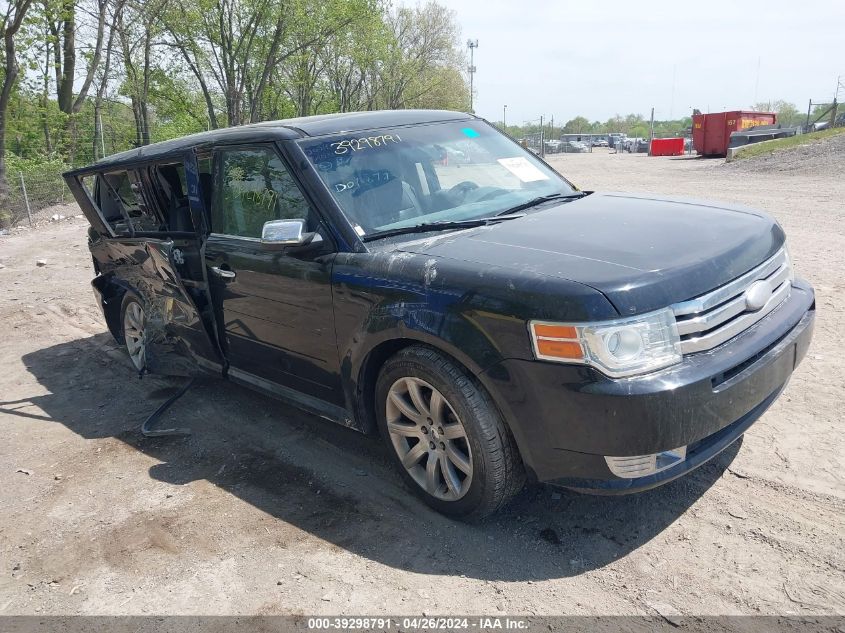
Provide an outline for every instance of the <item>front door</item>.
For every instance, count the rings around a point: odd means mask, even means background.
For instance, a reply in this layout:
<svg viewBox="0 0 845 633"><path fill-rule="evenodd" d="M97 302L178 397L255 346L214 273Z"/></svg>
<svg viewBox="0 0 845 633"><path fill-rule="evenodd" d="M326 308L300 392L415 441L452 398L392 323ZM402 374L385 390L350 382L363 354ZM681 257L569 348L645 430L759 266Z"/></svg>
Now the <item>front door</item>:
<svg viewBox="0 0 845 633"><path fill-rule="evenodd" d="M267 382L342 406L338 358L334 328L330 276L334 249L318 214L310 206L278 152L271 144L220 148L215 151L210 235L205 247L205 257L224 350L229 363L231 377L265 387ZM307 247L267 250L260 241L263 224L271 219L306 219L308 229L320 235Z"/></svg>

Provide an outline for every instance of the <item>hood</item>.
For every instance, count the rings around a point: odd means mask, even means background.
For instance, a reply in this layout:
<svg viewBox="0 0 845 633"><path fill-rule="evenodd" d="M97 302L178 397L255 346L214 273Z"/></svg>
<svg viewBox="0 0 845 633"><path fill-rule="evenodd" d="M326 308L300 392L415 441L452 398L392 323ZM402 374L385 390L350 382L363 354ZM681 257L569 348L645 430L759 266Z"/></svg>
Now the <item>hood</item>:
<svg viewBox="0 0 845 633"><path fill-rule="evenodd" d="M584 198L541 209L522 218L472 230L444 234L398 245L399 250L478 264L487 267L505 268L520 276L542 275L563 278L590 286L604 294L621 314L636 314L658 309L705 293L746 272L777 252L785 240L783 231L772 218L759 211L716 203L679 200L651 196L608 193L595 193Z"/></svg>

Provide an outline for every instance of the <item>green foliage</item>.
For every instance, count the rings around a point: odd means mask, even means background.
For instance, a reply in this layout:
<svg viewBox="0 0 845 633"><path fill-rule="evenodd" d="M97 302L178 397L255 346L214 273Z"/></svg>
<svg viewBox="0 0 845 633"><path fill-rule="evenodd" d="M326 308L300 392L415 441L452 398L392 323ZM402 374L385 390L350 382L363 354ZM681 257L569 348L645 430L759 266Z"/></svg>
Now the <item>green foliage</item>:
<svg viewBox="0 0 845 633"><path fill-rule="evenodd" d="M578 116L568 121L567 121L563 128L563 133L592 133L595 128L594 124L590 123L584 116Z"/></svg>
<svg viewBox="0 0 845 633"><path fill-rule="evenodd" d="M840 135L845 134L845 128L832 128L816 132L756 143L742 147L735 154L733 160L740 160L762 155L777 151L819 142L828 138Z"/></svg>
<svg viewBox="0 0 845 633"><path fill-rule="evenodd" d="M777 122L787 127L793 127L806 122L806 113L801 113L794 104L783 100L773 100L775 101L760 102L751 106L752 110L760 112L775 112L777 115Z"/></svg>
<svg viewBox="0 0 845 633"><path fill-rule="evenodd" d="M46 159L42 157L37 157L25 158L7 151L6 158L7 169L14 174L22 173L28 178L33 178L40 180L60 174L68 168L67 164L59 158Z"/></svg>
<svg viewBox="0 0 845 633"><path fill-rule="evenodd" d="M6 149L20 159L80 165L145 142L156 142L222 126L321 113L388 108L420 108L469 109L469 94L455 13L432 1L416 6L393 6L385 0L202 0L175 3L168 0L40 0L34 3L16 39L21 69L7 111ZM61 21L72 18L76 27L77 71L92 67L98 16L104 15L105 29L100 60L86 97L77 113L62 112L57 104L56 45L62 46ZM15 169L9 164L10 181Z"/></svg>

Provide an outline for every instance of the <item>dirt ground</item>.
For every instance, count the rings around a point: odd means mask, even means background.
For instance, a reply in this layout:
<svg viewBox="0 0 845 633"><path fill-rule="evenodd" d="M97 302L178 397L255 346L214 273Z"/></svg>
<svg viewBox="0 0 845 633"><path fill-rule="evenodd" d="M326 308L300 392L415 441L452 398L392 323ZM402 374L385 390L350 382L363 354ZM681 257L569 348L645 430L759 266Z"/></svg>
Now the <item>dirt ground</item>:
<svg viewBox="0 0 845 633"><path fill-rule="evenodd" d="M124 355L108 335L89 288L91 264L85 245L85 221L77 217L0 238L0 431L0 614L644 614L845 614L845 481L843 313L845 309L845 181L826 172L776 173L732 168L721 161L597 153L561 156L550 161L584 189L648 191L745 203L772 212L786 228L797 271L816 285L818 317L814 344L783 396L743 438L719 458L685 478L649 493L619 498L582 496L541 486L528 487L507 510L482 524L464 525L439 516L408 495L380 443L222 381L203 381L174 406L164 422L193 428L190 439L142 439L139 423L179 385L173 380L134 376Z"/></svg>

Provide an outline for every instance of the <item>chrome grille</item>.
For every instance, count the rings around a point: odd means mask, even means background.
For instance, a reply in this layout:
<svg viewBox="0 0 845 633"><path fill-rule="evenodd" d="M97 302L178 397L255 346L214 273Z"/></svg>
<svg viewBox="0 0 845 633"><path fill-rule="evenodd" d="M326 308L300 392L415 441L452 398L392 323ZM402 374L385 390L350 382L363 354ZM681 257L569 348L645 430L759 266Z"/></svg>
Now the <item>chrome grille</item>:
<svg viewBox="0 0 845 633"><path fill-rule="evenodd" d="M786 250L782 249L776 255L759 266L722 287L693 299L671 306L677 321L678 332L681 338L681 352L687 354L712 349L739 334L756 323L780 305L790 294L792 275L791 263Z"/></svg>

